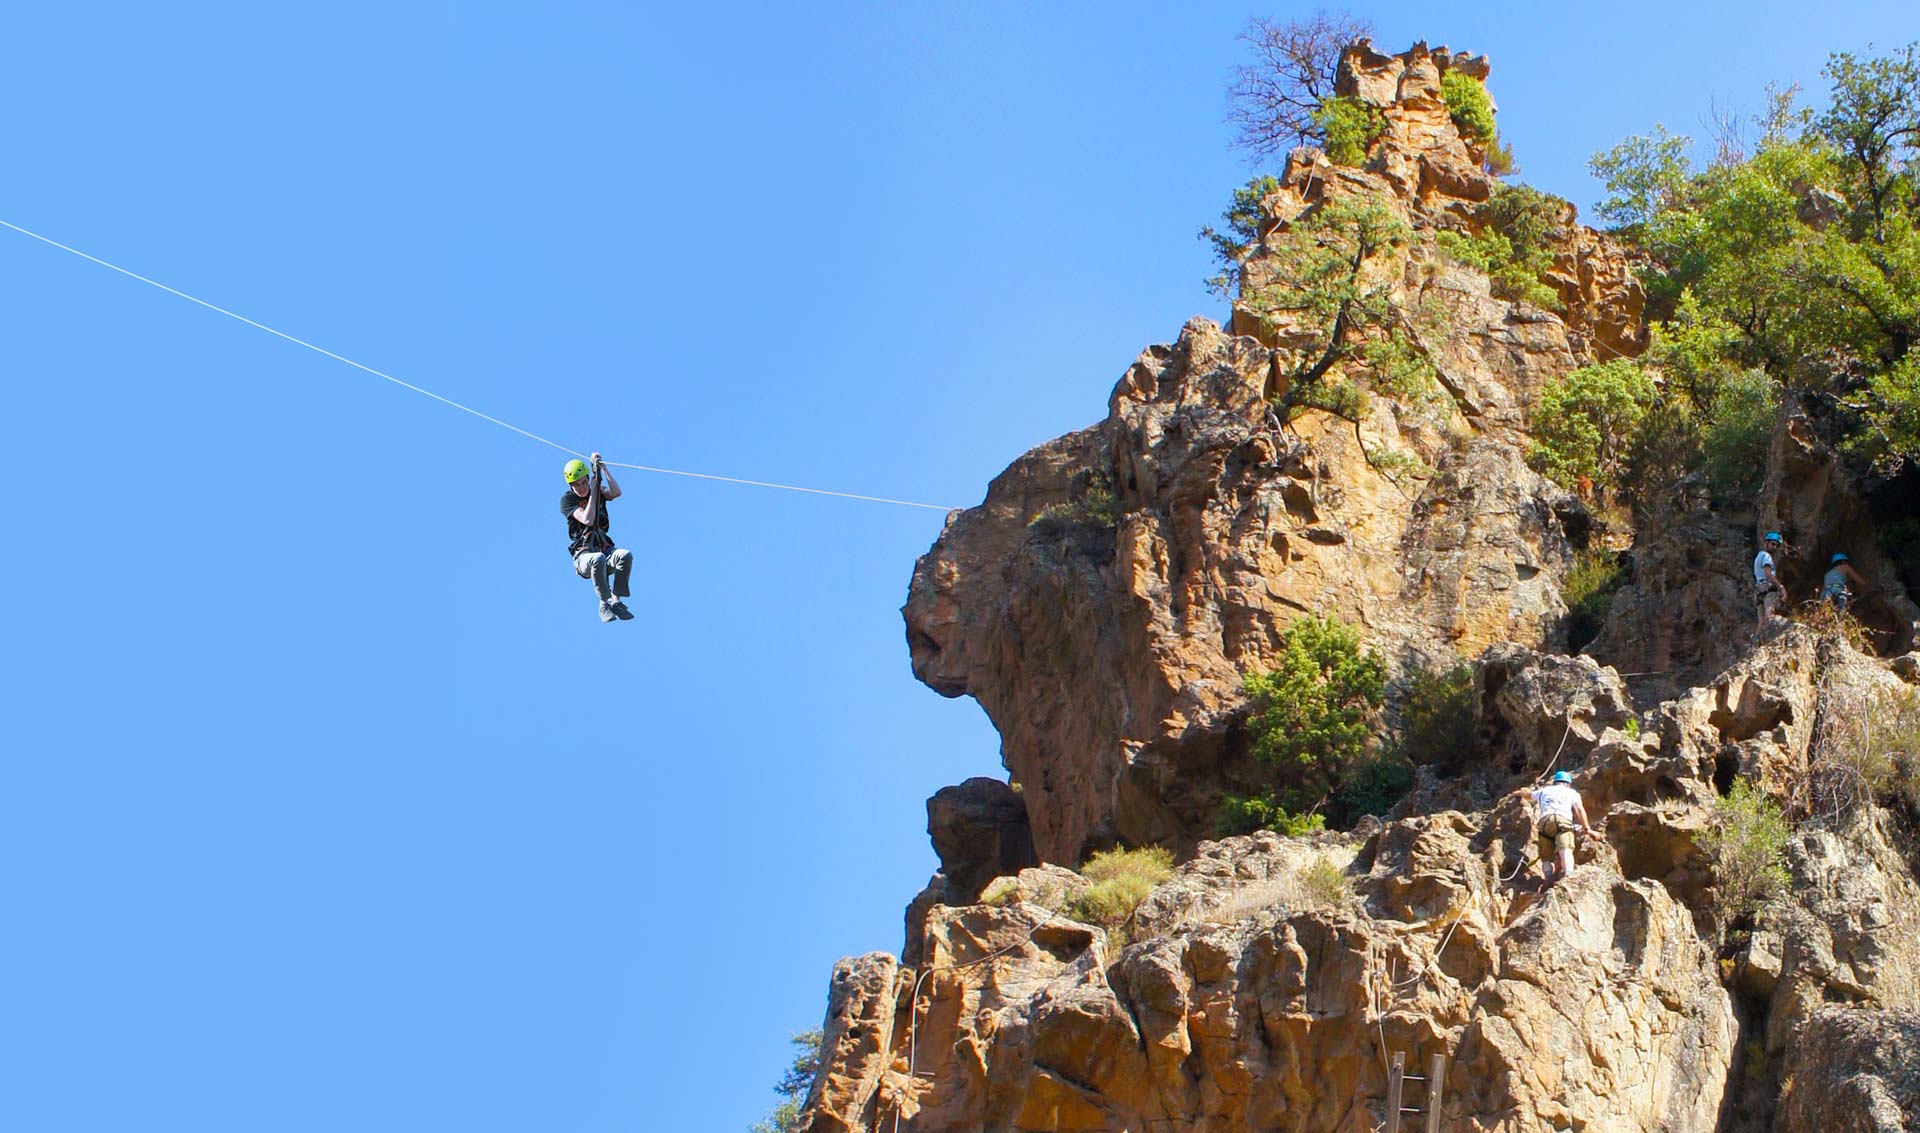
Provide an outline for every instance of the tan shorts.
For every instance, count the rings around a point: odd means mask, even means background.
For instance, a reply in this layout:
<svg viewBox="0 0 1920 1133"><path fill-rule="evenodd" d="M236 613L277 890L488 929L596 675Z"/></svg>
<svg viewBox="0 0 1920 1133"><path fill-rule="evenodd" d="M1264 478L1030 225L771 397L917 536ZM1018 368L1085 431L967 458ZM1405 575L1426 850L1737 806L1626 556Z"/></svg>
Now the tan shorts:
<svg viewBox="0 0 1920 1133"><path fill-rule="evenodd" d="M1543 858L1550 856L1559 850L1572 851L1576 845L1576 835L1574 827L1570 824L1563 824L1556 819L1550 818L1541 821L1536 834L1540 853Z"/></svg>

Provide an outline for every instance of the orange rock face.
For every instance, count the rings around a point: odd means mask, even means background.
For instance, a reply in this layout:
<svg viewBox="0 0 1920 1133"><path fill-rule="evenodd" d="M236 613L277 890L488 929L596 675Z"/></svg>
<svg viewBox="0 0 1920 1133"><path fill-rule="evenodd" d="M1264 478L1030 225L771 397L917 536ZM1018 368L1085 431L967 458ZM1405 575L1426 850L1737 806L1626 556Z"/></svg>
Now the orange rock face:
<svg viewBox="0 0 1920 1133"><path fill-rule="evenodd" d="M1347 417L1312 409L1282 425L1272 399L1318 346L1306 319L1239 302L1226 329L1199 317L1126 368L1099 423L1026 452L993 481L981 506L956 513L914 570L904 613L915 675L945 696L973 695L998 728L1015 788L977 781L935 796L928 822L944 868L909 908L906 963L879 952L835 966L818 1077L800 1120L808 1133L1374 1131L1385 1123L1389 1051L1420 1075L1435 1054L1448 1060L1440 1128L1490 1133L1895 1129L1914 1091L1914 1011L1920 1008L1920 856L1848 754L1876 745L1865 723L1920 673L1915 653L1890 666L1800 626L1754 636L1748 522L1680 502L1658 530L1639 531L1603 631L1583 656L1567 656L1561 583L1595 528L1586 503L1527 468L1527 415L1545 385L1571 369L1645 349L1644 300L1627 251L1564 211L1549 239L1558 312L1494 297L1487 276L1444 255L1440 231L1474 232L1498 188L1440 94L1448 71L1486 78L1487 60L1423 46L1392 56L1360 44L1345 54L1337 89L1380 110L1386 129L1357 169L1299 149L1265 205L1271 220L1243 264L1245 296L1281 280L1291 232L1329 204L1356 198L1385 208L1410 235L1364 265L1365 283L1411 316L1395 327L1434 368L1437 390L1356 400ZM1473 739L1419 770L1408 798L1355 833L1211 839L1224 795L1263 786L1245 730L1244 674L1271 665L1286 627L1309 613L1347 620L1396 673L1473 660ZM1782 415L1755 520L1850 549L1873 578L1894 577L1874 542L1864 495L1806 419ZM1719 800L1740 777L1799 822L1774 865L1792 884L1753 907L1738 905L1718 841L1731 822ZM1104 929L1074 918L1107 915L1072 866L1112 842L1170 847L1183 864ZM1563 882L1541 885L1527 787L1568 770L1595 825ZM1910 648L1920 612L1905 596L1885 601L1888 638ZM1815 578L1790 557L1781 572L1798 594Z"/></svg>
<svg viewBox="0 0 1920 1133"><path fill-rule="evenodd" d="M1239 337L1198 318L1171 345L1148 348L1115 386L1106 421L1028 452L992 483L984 505L957 515L915 571L904 612L916 675L945 695L974 695L1001 731L1005 764L1026 791L1037 850L1045 861L1077 862L1089 846L1114 840L1187 845L1211 830L1212 812L1243 759L1230 733L1244 672L1270 659L1279 631L1306 612L1355 621L1400 664L1472 655L1493 642L1551 643L1564 610L1556 582L1588 535L1584 505L1525 467L1525 412L1545 382L1581 363L1641 348L1643 299L1619 248L1567 216L1559 234L1565 248L1549 281L1566 299L1563 315L1493 298L1484 277L1439 255L1429 237L1438 228L1467 226L1495 184L1449 117L1438 84L1449 67L1484 77L1486 60L1420 47L1394 57L1355 47L1341 69L1341 88L1380 107L1388 127L1363 169L1334 166L1315 150L1295 151L1269 209L1278 220L1245 266L1248 289L1266 286L1273 243L1291 222L1330 200L1354 195L1386 205L1416 236L1384 266L1399 305L1439 313L1438 323L1414 332L1439 373L1444 405L1412 406L1379 396L1360 426L1313 412L1282 430L1267 412L1271 375L1292 346L1283 325ZM1237 308L1232 327L1257 325Z"/></svg>

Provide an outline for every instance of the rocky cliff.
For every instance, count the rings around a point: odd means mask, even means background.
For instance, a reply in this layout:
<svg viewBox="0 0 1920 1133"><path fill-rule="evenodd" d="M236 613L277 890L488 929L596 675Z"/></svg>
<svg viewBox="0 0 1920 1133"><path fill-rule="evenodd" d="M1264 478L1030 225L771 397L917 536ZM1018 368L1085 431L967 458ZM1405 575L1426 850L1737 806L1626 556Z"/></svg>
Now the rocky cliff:
<svg viewBox="0 0 1920 1133"><path fill-rule="evenodd" d="M1190 320L1173 345L1148 348L1116 385L1105 422L1027 453L991 484L984 505L958 514L915 570L905 611L915 674L944 695L974 695L1000 730L1007 767L1026 792L1038 849L1050 861L1076 861L1090 844L1178 842L1205 828L1237 754L1230 733L1242 673L1270 659L1277 633L1302 612L1330 613L1363 626L1407 661L1475 653L1494 642L1554 643L1565 611L1557 584L1592 532L1585 505L1526 467L1525 412L1544 383L1578 364L1641 348L1643 297L1620 248L1567 218L1552 276L1566 303L1563 315L1491 296L1487 278L1446 258L1429 239L1435 230L1464 226L1494 188L1439 99L1441 70L1461 65L1485 75L1486 61L1417 49L1400 56L1350 52L1341 87L1378 104L1387 127L1366 169L1334 165L1316 150L1296 150L1270 202L1272 243L1290 222L1334 199L1379 202L1424 238L1394 257L1396 302L1441 314L1423 334L1446 397L1441 413L1378 397L1363 425L1314 414L1280 430L1269 413L1272 375L1287 346ZM1270 258L1264 245L1247 262L1249 287L1260 286ZM1232 322L1254 325L1242 305Z"/></svg>
<svg viewBox="0 0 1920 1133"><path fill-rule="evenodd" d="M905 951L843 960L831 977L821 1069L802 1119L812 1133L881 1130L1373 1131L1384 1124L1393 1056L1418 1076L1441 1057L1440 1128L1451 1130L1902 1130L1920 1107L1920 902L1912 812L1883 807L1846 777L1860 721L1917 674L1908 648L1919 609L1900 593L1876 652L1804 625L1756 637L1744 573L1756 523L1790 524L1813 541L1863 529L1862 491L1806 422L1782 417L1757 515L1688 512L1654 530L1607 518L1527 467L1528 413L1544 384L1576 367L1645 348L1644 302L1624 249L1563 213L1545 275L1562 311L1495 297L1487 277L1443 254L1436 233L1473 230L1496 186L1440 96L1449 69L1485 79L1487 60L1423 47L1388 56L1359 44L1343 58L1338 89L1377 108L1385 125L1362 167L1337 166L1310 148L1291 156L1244 269L1248 287L1262 287L1291 228L1343 199L1383 206L1412 234L1377 269L1397 308L1429 313L1407 328L1438 377L1433 399L1373 396L1355 413L1275 417L1276 384L1300 350L1288 324L1239 304L1227 328L1196 318L1126 369L1100 423L1027 452L994 481L982 506L955 514L913 574L904 615L915 674L945 696L973 695L998 727L1013 786L977 779L931 799L928 823L943 869L909 908ZM1346 833L1212 837L1224 795L1255 786L1241 676L1270 664L1288 626L1304 614L1338 615L1399 673L1471 660L1474 740L1445 766L1426 766L1395 811ZM1785 855L1791 882L1755 913L1738 910L1711 846L1716 804L1739 779L1802 818ZM1570 879L1548 889L1534 880L1527 788L1552 769L1570 770L1601 830ZM1110 844L1168 846L1181 863L1128 917L1105 929L1072 919L1084 856ZM1626 548L1633 567L1598 641L1570 656L1562 585L1578 551ZM1402 1104L1424 1109L1431 1084L1412 1081Z"/></svg>

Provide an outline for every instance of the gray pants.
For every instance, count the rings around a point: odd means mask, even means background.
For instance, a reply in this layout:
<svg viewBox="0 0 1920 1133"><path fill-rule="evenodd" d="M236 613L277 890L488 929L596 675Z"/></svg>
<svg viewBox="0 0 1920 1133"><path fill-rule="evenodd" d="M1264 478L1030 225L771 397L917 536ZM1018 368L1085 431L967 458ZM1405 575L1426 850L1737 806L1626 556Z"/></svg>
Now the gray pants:
<svg viewBox="0 0 1920 1133"><path fill-rule="evenodd" d="M602 602L630 596L629 581L632 564L632 553L629 549L618 548L610 552L582 552L574 556L575 571L581 577L591 580Z"/></svg>

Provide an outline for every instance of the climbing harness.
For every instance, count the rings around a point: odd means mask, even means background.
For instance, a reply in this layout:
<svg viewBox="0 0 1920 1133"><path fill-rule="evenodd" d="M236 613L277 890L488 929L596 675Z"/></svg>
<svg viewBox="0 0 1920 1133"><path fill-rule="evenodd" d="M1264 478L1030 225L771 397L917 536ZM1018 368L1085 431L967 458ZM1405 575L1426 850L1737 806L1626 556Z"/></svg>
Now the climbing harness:
<svg viewBox="0 0 1920 1133"><path fill-rule="evenodd" d="M347 365L371 375L578 458L586 454L444 396L314 344L0 218L0 226L23 235ZM948 506L652 466L608 461L607 466L669 475L932 510L948 511L959 510Z"/></svg>

